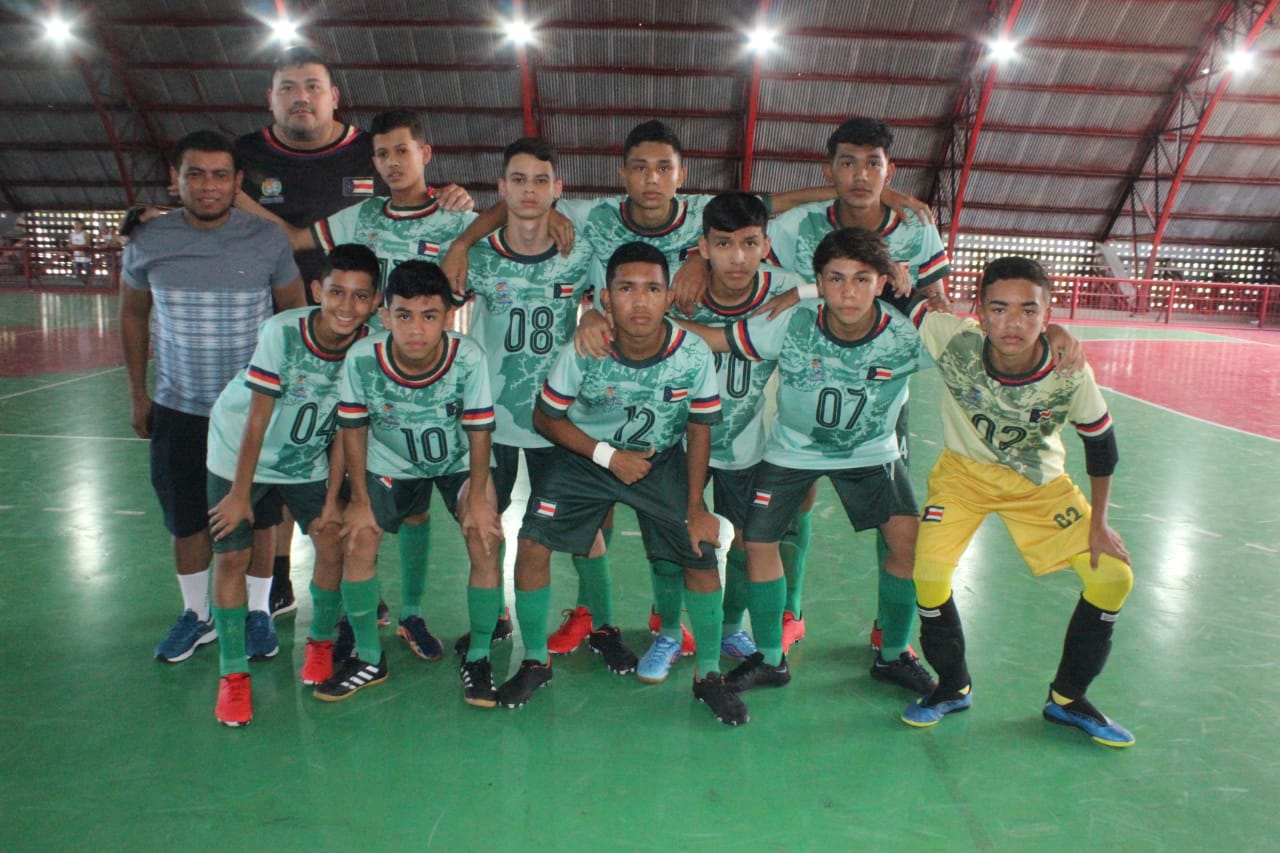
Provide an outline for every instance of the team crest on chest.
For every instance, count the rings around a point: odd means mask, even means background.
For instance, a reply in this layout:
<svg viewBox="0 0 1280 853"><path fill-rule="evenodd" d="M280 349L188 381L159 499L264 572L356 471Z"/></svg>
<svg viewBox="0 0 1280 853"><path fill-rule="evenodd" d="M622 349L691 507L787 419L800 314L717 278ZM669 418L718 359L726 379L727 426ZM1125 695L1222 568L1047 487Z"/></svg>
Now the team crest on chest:
<svg viewBox="0 0 1280 853"><path fill-rule="evenodd" d="M493 300L496 305L506 307L512 306L513 301L510 287L506 282L500 281L495 284L495 291Z"/></svg>
<svg viewBox="0 0 1280 853"><path fill-rule="evenodd" d="M288 393L291 398L297 400L305 400L308 394L306 386L306 376L298 376L295 382L290 387Z"/></svg>
<svg viewBox="0 0 1280 853"><path fill-rule="evenodd" d="M822 360L818 358L810 359L807 377L809 382L816 383L824 383L826 380L826 372Z"/></svg>
<svg viewBox="0 0 1280 853"><path fill-rule="evenodd" d="M259 202L263 204L275 204L283 201L283 183L279 178L271 177L263 179L260 185L260 197Z"/></svg>
<svg viewBox="0 0 1280 853"><path fill-rule="evenodd" d="M394 406L390 403L383 403L382 408L382 421L386 426L395 427L399 426L399 421L394 411Z"/></svg>

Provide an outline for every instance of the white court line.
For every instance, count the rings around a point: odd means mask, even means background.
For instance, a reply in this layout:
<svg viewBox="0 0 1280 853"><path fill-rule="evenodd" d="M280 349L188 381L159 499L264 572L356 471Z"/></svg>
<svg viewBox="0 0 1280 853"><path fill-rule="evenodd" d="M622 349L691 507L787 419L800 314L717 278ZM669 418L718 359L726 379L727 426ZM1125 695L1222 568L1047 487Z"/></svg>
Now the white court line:
<svg viewBox="0 0 1280 853"><path fill-rule="evenodd" d="M124 370L123 366L118 366L94 373L41 386L0 396L0 401L6 400L30 394L100 376L110 373Z"/></svg>
<svg viewBox="0 0 1280 853"><path fill-rule="evenodd" d="M149 441L144 439L133 436L122 437L114 436L100 436L53 434L32 434L10 433L0 433L0 438L50 439L64 439L98 441Z"/></svg>
<svg viewBox="0 0 1280 853"><path fill-rule="evenodd" d="M1244 543L1244 547L1250 548L1271 554L1276 554L1280 552L1275 549L1253 543Z"/></svg>
<svg viewBox="0 0 1280 853"><path fill-rule="evenodd" d="M1239 434L1272 442L1280 443L1280 439L1256 433L1208 420L1157 404L1149 400L1119 391L1109 386L1103 385L1104 389L1110 393L1115 394L1169 413L1189 419L1211 426L1234 432Z"/></svg>

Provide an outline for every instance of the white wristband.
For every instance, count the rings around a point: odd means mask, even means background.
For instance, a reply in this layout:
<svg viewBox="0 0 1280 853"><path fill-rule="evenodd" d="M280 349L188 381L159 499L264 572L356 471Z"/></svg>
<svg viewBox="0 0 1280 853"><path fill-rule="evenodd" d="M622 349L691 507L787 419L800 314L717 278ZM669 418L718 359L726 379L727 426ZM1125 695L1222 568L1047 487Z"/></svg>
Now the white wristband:
<svg viewBox="0 0 1280 853"><path fill-rule="evenodd" d="M795 289L798 295L801 300L818 298L819 294L818 288L816 284L806 284L798 285Z"/></svg>
<svg viewBox="0 0 1280 853"><path fill-rule="evenodd" d="M601 441L596 444L592 454L592 460L601 467L607 469L609 468L609 464L616 450L616 449L606 442Z"/></svg>

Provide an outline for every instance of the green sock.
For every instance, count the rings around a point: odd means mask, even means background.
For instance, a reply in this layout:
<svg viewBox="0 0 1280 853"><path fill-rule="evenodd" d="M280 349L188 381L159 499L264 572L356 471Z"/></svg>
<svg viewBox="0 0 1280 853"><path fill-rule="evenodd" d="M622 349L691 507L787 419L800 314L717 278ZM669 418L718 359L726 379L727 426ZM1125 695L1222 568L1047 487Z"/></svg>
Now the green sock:
<svg viewBox="0 0 1280 853"><path fill-rule="evenodd" d="M668 561L659 560L651 562L651 576L655 608L661 623L660 633L667 638L682 642L681 613L685 605L685 587L682 567Z"/></svg>
<svg viewBox="0 0 1280 853"><path fill-rule="evenodd" d="M762 654L766 663L776 666L780 664L782 655L782 615L786 599L786 582L783 577L772 581L760 582L748 582L748 602L754 638L758 649Z"/></svg>
<svg viewBox="0 0 1280 853"><path fill-rule="evenodd" d="M379 586L376 576L366 581L356 582L343 581L341 585L342 603L353 631L357 656L365 663L376 664L381 660L382 651L377 622L377 608L379 597Z"/></svg>
<svg viewBox="0 0 1280 853"><path fill-rule="evenodd" d="M746 556L745 552L731 547L727 556L725 582L723 592L723 613L722 636L726 637L743 629L743 616L747 608L747 593Z"/></svg>
<svg viewBox="0 0 1280 853"><path fill-rule="evenodd" d="M506 607L504 586L501 579L505 564L506 548L505 538L499 545L499 563L498 610L499 618Z"/></svg>
<svg viewBox="0 0 1280 853"><path fill-rule="evenodd" d="M246 653L245 623L248 613L247 605L230 608L211 607L211 611L218 634L220 665L220 675L225 676L237 673L249 673L249 668Z"/></svg>
<svg viewBox="0 0 1280 853"><path fill-rule="evenodd" d="M472 640L466 656L468 663L489 657L490 645L488 641L492 634L494 626L501 612L503 593L501 588L481 588L468 585L467 590L468 614Z"/></svg>
<svg viewBox="0 0 1280 853"><path fill-rule="evenodd" d="M804 574L812 535L812 510L799 512L794 523L795 533L788 533L780 543L780 554L783 565L786 582L786 593L784 609L798 618L802 616L802 594Z"/></svg>
<svg viewBox="0 0 1280 853"><path fill-rule="evenodd" d="M313 616L308 636L312 639L320 641L329 640L333 638L335 624L338 618L342 602L340 590L325 590L318 587L312 582L310 586L310 592L313 604Z"/></svg>
<svg viewBox="0 0 1280 853"><path fill-rule="evenodd" d="M525 657L542 663L548 660L547 639L549 632L547 622L550 598L550 585L528 591L517 589L515 593L516 613L526 650Z"/></svg>
<svg viewBox="0 0 1280 853"><path fill-rule="evenodd" d="M708 674L719 672L720 651L719 630L722 619L722 595L720 590L708 592L695 592L687 589L684 595L691 629L696 643L695 662L698 678L705 678Z"/></svg>
<svg viewBox="0 0 1280 853"><path fill-rule="evenodd" d="M580 607L585 607L589 610L593 610L591 605L592 595L589 580L585 580L579 568L578 577L578 595L576 604ZM606 555L613 536L613 526L599 529L606 547ZM573 560L576 569L579 566L579 559L588 559L575 556ZM611 581L606 577L606 583ZM611 600L609 606L611 610Z"/></svg>
<svg viewBox="0 0 1280 853"><path fill-rule="evenodd" d="M888 573L881 562L879 573L879 599L877 621L882 631L882 643L881 656L886 661L896 660L907 649L917 610L914 580L897 577Z"/></svg>
<svg viewBox="0 0 1280 853"><path fill-rule="evenodd" d="M400 619L415 615L421 616L421 601L425 591L430 541L430 520L420 525L411 525L405 524L400 527L397 538L401 569L401 596Z"/></svg>
<svg viewBox="0 0 1280 853"><path fill-rule="evenodd" d="M597 557L585 557L573 556L572 561L579 575L580 605L588 608L592 614L594 627L613 624L611 577L608 554Z"/></svg>

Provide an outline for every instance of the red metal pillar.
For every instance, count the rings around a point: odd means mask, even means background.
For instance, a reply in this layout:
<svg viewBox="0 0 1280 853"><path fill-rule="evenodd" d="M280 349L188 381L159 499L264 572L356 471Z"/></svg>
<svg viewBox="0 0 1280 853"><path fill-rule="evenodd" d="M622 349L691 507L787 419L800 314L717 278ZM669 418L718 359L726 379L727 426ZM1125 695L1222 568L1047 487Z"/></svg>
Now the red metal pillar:
<svg viewBox="0 0 1280 853"><path fill-rule="evenodd" d="M742 190L749 192L751 188L754 159L755 134L759 111L759 95L762 65L760 52L754 52L751 61L751 69L747 89L747 99L743 135L743 151L741 185ZM758 28L765 26L771 0L761 0L757 23Z"/></svg>

